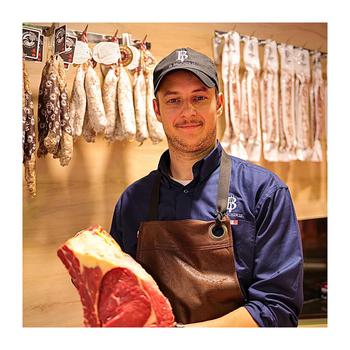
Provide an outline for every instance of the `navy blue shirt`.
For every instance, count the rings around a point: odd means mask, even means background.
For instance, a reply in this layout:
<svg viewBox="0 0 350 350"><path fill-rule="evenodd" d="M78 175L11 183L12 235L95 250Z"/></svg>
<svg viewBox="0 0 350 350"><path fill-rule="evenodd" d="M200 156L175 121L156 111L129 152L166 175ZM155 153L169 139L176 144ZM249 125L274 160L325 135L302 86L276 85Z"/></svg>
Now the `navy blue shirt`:
<svg viewBox="0 0 350 350"><path fill-rule="evenodd" d="M245 299L245 307L257 323L261 326L297 326L298 318L303 302L303 259L300 232L289 190L285 184L271 171L235 157L231 156L232 164L230 191L228 201L228 214L230 218L234 244L235 264L238 277ZM159 220L171 220L194 219L209 221L215 218L220 159L223 147L218 143L216 148L206 157L193 165L193 179L188 185L184 186L169 177L168 172L170 162L169 151L165 151L161 157L157 169L129 186L120 197L115 208L110 233L125 252L136 258L137 234L140 223L148 220L148 215L151 193L157 171L162 173L159 208Z"/></svg>

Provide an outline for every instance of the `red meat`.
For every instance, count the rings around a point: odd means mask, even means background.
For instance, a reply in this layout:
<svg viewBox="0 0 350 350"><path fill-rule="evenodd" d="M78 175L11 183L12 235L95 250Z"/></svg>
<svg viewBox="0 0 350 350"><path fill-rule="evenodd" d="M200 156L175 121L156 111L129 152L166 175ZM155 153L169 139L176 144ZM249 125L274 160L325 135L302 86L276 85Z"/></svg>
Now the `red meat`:
<svg viewBox="0 0 350 350"><path fill-rule="evenodd" d="M169 302L166 297L162 294L153 278L130 256L124 253L110 235L100 226L96 225L80 232L63 244L57 251L58 256L64 264L70 275L73 283L79 292L83 308L85 327L174 327L174 316Z"/></svg>

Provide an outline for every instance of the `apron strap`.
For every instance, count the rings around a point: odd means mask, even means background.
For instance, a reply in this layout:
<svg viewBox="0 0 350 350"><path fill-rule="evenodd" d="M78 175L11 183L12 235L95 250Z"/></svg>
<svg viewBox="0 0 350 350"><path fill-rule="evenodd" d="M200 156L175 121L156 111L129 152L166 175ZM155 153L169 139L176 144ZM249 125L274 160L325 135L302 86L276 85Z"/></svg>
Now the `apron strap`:
<svg viewBox="0 0 350 350"><path fill-rule="evenodd" d="M218 187L217 199L216 208L217 213L216 220L220 224L227 211L227 200L229 191L231 174L231 160L228 154L222 149ZM158 213L159 199L161 180L161 173L157 171L151 195L148 217L148 221L154 221L158 220Z"/></svg>
<svg viewBox="0 0 350 350"><path fill-rule="evenodd" d="M228 154L227 154L223 148L222 151L220 166L220 170L218 186L217 201L216 208L217 206L217 214L219 217L220 221L225 215L227 211L227 200L229 191L231 175L231 160Z"/></svg>
<svg viewBox="0 0 350 350"><path fill-rule="evenodd" d="M149 221L154 221L158 220L158 215L159 197L161 181L161 174L158 170L156 174L156 179L155 179L151 195L148 218Z"/></svg>

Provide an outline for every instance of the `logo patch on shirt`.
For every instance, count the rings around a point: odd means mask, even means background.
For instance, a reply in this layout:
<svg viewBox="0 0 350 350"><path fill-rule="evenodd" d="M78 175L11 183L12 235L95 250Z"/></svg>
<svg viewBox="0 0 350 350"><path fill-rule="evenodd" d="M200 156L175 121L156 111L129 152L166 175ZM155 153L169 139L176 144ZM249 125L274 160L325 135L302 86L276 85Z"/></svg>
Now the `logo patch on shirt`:
<svg viewBox="0 0 350 350"><path fill-rule="evenodd" d="M237 206L236 201L237 201L236 197L234 197L231 193L228 198L227 207L227 209L228 213L232 213Z"/></svg>
<svg viewBox="0 0 350 350"><path fill-rule="evenodd" d="M230 219L231 225L238 225L240 220L241 219L245 220L245 215L241 212L243 211L243 207L239 200L231 193L229 193L227 204L227 215L228 215Z"/></svg>

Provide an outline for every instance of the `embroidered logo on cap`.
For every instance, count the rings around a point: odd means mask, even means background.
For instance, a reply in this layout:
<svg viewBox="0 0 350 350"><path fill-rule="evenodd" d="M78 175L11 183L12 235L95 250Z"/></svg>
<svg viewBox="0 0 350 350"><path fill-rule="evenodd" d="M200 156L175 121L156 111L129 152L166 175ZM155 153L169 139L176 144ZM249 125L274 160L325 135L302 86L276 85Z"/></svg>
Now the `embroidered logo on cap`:
<svg viewBox="0 0 350 350"><path fill-rule="evenodd" d="M179 61L183 62L189 57L187 53L187 50L178 50L177 52L178 56L177 61Z"/></svg>
<svg viewBox="0 0 350 350"><path fill-rule="evenodd" d="M232 195L231 194L228 198L227 209L228 213L234 212L233 211L237 206L236 201L238 200Z"/></svg>

